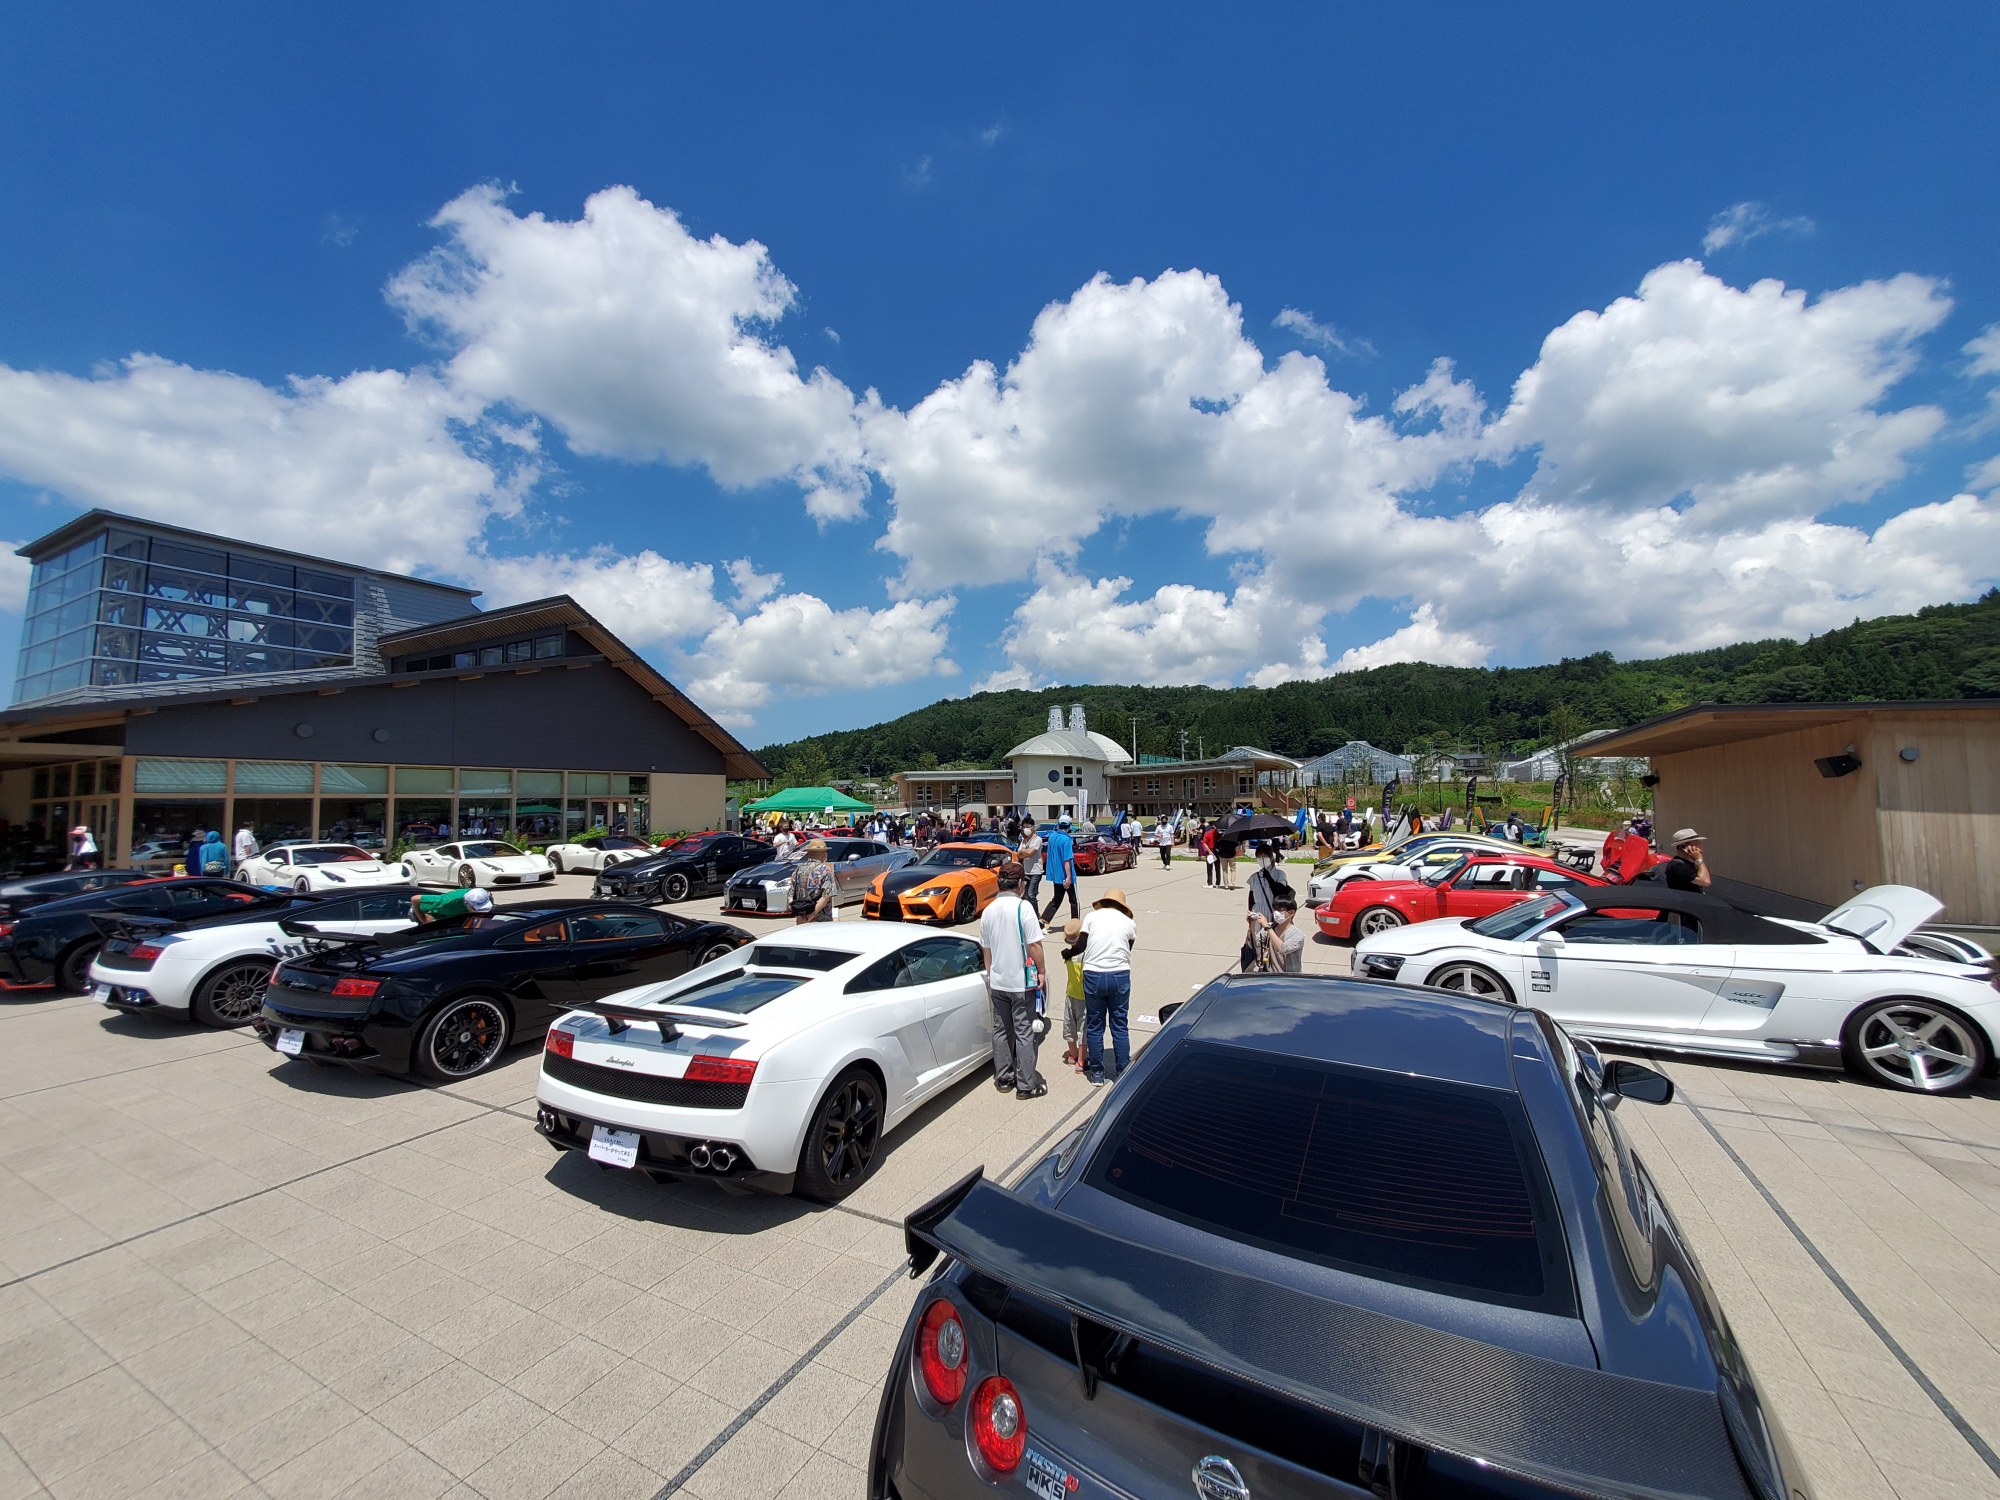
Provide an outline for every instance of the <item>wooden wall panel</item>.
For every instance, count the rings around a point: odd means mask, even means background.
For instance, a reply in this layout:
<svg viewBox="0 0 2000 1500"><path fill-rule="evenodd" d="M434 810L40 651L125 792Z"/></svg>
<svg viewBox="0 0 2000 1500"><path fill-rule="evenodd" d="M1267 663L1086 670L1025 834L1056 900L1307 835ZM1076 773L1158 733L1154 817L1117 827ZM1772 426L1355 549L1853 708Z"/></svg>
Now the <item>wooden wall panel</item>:
<svg viewBox="0 0 2000 1500"><path fill-rule="evenodd" d="M1915 714L1880 718L1871 726L1871 769L1876 781L1885 881L1924 888L1946 903L1943 921L2000 926L2000 718ZM1914 763L1900 758L1904 748L1918 751Z"/></svg>

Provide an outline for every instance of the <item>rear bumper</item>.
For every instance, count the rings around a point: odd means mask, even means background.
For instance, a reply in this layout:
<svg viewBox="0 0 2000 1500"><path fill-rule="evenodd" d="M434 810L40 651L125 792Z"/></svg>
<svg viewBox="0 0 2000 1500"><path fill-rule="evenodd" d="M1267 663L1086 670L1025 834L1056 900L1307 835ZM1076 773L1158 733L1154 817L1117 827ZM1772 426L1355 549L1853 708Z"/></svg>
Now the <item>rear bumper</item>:
<svg viewBox="0 0 2000 1500"><path fill-rule="evenodd" d="M691 1178L708 1181L726 1190L754 1189L783 1196L793 1192L795 1173L763 1169L726 1130L708 1134L681 1134L641 1129L636 1165L631 1169L661 1182ZM537 1131L558 1151L588 1152L595 1125L630 1131L634 1126L602 1118L602 1113L581 1112L537 1098ZM698 1146L712 1150L717 1145L728 1147L734 1159L726 1170L696 1166L690 1155Z"/></svg>
<svg viewBox="0 0 2000 1500"><path fill-rule="evenodd" d="M410 1071L413 1029L407 1021L387 1019L378 1013L344 1014L316 1011L290 997L268 998L264 1007L249 1025L256 1036L276 1053L281 1030L295 1029L305 1033L302 1054L321 1061L360 1064L374 1069L402 1073Z"/></svg>

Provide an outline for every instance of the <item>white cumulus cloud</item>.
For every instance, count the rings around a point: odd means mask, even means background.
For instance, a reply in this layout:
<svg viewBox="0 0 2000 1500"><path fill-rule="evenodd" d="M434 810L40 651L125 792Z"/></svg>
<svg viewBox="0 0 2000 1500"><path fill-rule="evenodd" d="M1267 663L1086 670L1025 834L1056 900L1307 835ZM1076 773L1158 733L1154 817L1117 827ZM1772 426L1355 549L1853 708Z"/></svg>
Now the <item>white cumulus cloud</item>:
<svg viewBox="0 0 2000 1500"><path fill-rule="evenodd" d="M1712 218L1702 243L1704 253L1709 254L1773 232L1807 235L1813 233L1816 227L1811 219L1803 216L1781 217L1775 215L1760 201L1740 201Z"/></svg>

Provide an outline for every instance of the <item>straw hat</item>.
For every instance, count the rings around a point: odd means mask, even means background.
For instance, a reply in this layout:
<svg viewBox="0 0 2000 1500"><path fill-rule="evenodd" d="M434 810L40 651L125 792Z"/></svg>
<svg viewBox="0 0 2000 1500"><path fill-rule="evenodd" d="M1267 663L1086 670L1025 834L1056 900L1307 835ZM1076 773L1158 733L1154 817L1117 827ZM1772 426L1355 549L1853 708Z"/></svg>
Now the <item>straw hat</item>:
<svg viewBox="0 0 2000 1500"><path fill-rule="evenodd" d="M1119 908L1129 917L1133 915L1128 898L1121 888L1112 888L1108 890L1093 903L1094 908L1112 904Z"/></svg>
<svg viewBox="0 0 2000 1500"><path fill-rule="evenodd" d="M806 853L811 854L825 855L828 851L828 846L825 840L820 838L814 838L807 846Z"/></svg>
<svg viewBox="0 0 2000 1500"><path fill-rule="evenodd" d="M1065 924L1063 931L1063 937L1066 942L1073 943L1082 934L1082 923L1080 918L1071 918Z"/></svg>

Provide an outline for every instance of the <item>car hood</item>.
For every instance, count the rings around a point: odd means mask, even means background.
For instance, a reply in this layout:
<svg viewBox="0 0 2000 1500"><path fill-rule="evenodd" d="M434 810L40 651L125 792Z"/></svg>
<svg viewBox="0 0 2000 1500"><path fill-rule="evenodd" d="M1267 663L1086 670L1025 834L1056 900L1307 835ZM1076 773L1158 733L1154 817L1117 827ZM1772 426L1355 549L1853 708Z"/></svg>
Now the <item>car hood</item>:
<svg viewBox="0 0 2000 1500"><path fill-rule="evenodd" d="M1943 902L1916 887L1885 885L1866 889L1819 920L1822 926L1863 940L1885 954L1891 951L1923 923L1943 909Z"/></svg>
<svg viewBox="0 0 2000 1500"><path fill-rule="evenodd" d="M773 882L786 882L792 879L798 866L795 862L771 861L736 872L730 878L730 883Z"/></svg>
<svg viewBox="0 0 2000 1500"><path fill-rule="evenodd" d="M964 868L910 865L886 873L882 877L883 894L896 895L969 872Z"/></svg>

